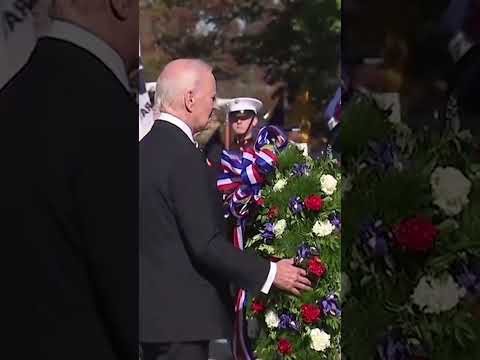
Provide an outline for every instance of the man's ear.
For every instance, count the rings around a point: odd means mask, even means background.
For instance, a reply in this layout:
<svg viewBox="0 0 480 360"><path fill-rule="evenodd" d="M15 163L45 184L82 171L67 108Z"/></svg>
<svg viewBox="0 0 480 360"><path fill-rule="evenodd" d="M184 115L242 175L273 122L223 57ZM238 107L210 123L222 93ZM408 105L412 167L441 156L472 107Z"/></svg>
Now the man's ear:
<svg viewBox="0 0 480 360"><path fill-rule="evenodd" d="M193 90L187 90L184 96L184 104L187 111L191 113L192 111L193 113L193 108L195 103L195 99L194 97Z"/></svg>
<svg viewBox="0 0 480 360"><path fill-rule="evenodd" d="M251 129L252 128L256 127L258 123L258 119L257 115L255 115L253 120L252 123Z"/></svg>
<svg viewBox="0 0 480 360"><path fill-rule="evenodd" d="M121 21L125 21L128 17L131 10L131 7L137 5L131 0L109 0L110 7L114 15L117 19Z"/></svg>

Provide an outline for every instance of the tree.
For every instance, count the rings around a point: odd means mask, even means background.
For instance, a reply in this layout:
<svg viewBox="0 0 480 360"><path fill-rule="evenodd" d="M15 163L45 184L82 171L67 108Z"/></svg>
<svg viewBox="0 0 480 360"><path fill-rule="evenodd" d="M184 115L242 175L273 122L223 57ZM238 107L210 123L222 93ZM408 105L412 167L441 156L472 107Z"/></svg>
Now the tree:
<svg viewBox="0 0 480 360"><path fill-rule="evenodd" d="M239 7L238 14L232 13L232 16L244 16L248 19L255 19L261 16L269 20L263 31L237 39L238 44L235 48L234 54L240 63L251 62L267 66L270 70L267 82L281 79L287 82L291 93L296 94L300 91L308 90L312 101L315 105L322 107L327 99L331 96L338 83L337 69L339 64L340 22L340 0L289 0L283 2L281 7L267 7L264 2L252 6L253 1L247 1L252 7Z"/></svg>
<svg viewBox="0 0 480 360"><path fill-rule="evenodd" d="M227 0L172 0L164 1L152 0L150 6L157 11L152 27L157 44L170 58L183 57L200 57L214 64L217 74L221 79L237 77L238 65L249 64L257 64L269 68L267 81L285 80L292 94L308 89L313 103L320 106L330 97L338 83L337 71L339 62L340 22L340 0L266 0L262 1L246 0L237 1Z"/></svg>

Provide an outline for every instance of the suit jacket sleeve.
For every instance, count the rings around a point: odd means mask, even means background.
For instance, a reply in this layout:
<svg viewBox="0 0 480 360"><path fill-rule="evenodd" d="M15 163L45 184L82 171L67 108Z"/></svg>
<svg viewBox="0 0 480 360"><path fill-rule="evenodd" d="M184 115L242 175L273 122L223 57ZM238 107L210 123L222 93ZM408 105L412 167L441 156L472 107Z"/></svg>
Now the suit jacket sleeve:
<svg viewBox="0 0 480 360"><path fill-rule="evenodd" d="M194 262L207 268L226 280L232 282L239 287L255 292L259 292L267 278L270 265L268 261L256 255L244 252L234 247L232 243L226 239L222 227L222 223L214 198L217 194L212 190L213 186L208 175L208 170L202 155L195 150L193 157L191 152L185 152L178 161L173 162L173 167L169 184L175 215L187 249Z"/></svg>
<svg viewBox="0 0 480 360"><path fill-rule="evenodd" d="M135 123L130 121L135 115L135 108L132 104L132 111L119 112L99 120L96 116L85 125L81 159L80 173L77 179L79 210L81 217L81 231L86 251L87 265L94 288L99 316L103 318L115 350L121 358L134 359L138 350L137 338L138 326L138 210L138 147Z"/></svg>

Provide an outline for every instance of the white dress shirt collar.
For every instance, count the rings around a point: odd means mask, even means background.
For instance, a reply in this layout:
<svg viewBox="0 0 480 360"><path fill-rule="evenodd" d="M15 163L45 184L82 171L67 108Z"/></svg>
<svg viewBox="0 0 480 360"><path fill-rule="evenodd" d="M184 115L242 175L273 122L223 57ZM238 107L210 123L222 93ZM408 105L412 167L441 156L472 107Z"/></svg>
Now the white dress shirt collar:
<svg viewBox="0 0 480 360"><path fill-rule="evenodd" d="M125 64L120 55L104 41L89 31L77 25L67 22L59 20L54 20L51 24L48 32L42 34L42 37L50 37L66 41L76 45L88 51L94 55L108 67L118 79L126 89L130 92L130 88Z"/></svg>
<svg viewBox="0 0 480 360"><path fill-rule="evenodd" d="M196 144L195 140L194 140L192 131L188 125L183 121L177 117L168 113L162 112L157 116L157 120L165 121L174 125L181 129L194 144Z"/></svg>

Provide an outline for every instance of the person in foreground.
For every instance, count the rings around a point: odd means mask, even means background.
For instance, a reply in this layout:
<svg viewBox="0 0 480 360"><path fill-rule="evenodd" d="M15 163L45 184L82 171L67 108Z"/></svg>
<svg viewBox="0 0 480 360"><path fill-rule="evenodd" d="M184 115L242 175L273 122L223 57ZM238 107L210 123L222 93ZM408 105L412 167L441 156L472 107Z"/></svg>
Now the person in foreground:
<svg viewBox="0 0 480 360"><path fill-rule="evenodd" d="M311 289L305 271L294 266L291 258L272 263L254 255L236 249L223 232L223 212L215 186L210 177L204 155L196 148L192 135L205 127L211 116L216 96L216 82L210 66L200 60L190 59L179 59L167 64L158 79L155 100L157 118L153 127L140 144L140 339L145 360L206 360L208 356L208 340L230 337L233 320L233 306L229 291L229 282L255 293L260 291L268 293L272 284L278 288L296 295Z"/></svg>
<svg viewBox="0 0 480 360"><path fill-rule="evenodd" d="M2 264L9 264L8 279L1 282L8 290L3 298L12 303L4 308L16 318L2 317L3 326L8 329L9 347L15 354L3 358L63 360L138 360L138 107L130 92L127 75L128 69L138 67L138 0L91 0L87 1L55 0L52 4L52 22L48 33L40 39L28 63L0 92L0 119L11 119L5 122L1 163L8 171L1 176L7 183L1 190L2 205L8 208L2 230L9 243L4 243Z"/></svg>

